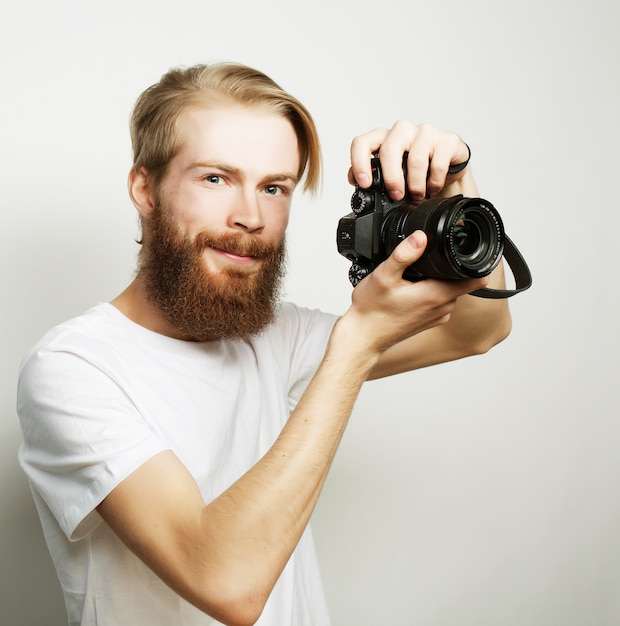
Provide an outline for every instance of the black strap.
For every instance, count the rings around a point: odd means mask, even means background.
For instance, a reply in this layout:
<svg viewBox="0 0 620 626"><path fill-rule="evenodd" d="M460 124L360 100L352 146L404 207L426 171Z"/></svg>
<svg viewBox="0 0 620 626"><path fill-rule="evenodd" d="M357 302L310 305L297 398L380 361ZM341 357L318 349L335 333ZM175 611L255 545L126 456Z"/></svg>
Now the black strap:
<svg viewBox="0 0 620 626"><path fill-rule="evenodd" d="M466 168L471 158L471 150L468 144L465 143L468 151L468 155L467 159L463 162L456 164L450 165L448 169L448 175L453 175L459 173ZM430 173L430 167L429 169L429 175ZM405 157L407 154L405 152Z"/></svg>
<svg viewBox="0 0 620 626"><path fill-rule="evenodd" d="M532 285L532 279L530 271L523 257L512 241L505 235L504 242L504 249L503 256L510 268L515 279L515 289L511 290L502 290L485 288L472 292L471 295L486 298L497 299L510 297L527 289Z"/></svg>

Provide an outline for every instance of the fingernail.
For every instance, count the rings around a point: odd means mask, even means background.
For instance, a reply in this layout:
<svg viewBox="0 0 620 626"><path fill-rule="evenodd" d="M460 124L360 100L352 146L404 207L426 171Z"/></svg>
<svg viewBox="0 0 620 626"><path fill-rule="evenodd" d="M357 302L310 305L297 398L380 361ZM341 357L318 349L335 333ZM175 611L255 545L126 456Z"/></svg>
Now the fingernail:
<svg viewBox="0 0 620 626"><path fill-rule="evenodd" d="M421 248L424 244L424 236L422 232L423 231L415 231L409 238L412 246L417 249L417 248Z"/></svg>

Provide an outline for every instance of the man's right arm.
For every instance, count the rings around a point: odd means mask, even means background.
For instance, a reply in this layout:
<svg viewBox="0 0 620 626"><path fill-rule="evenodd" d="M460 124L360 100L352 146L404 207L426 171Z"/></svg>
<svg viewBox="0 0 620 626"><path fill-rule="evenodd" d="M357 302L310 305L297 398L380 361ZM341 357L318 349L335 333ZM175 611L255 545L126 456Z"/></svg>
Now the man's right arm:
<svg viewBox="0 0 620 626"><path fill-rule="evenodd" d="M258 463L214 501L204 504L193 477L170 451L156 455L118 485L98 507L98 511L120 538L176 592L216 619L227 624L252 624L257 620L277 580L299 540L314 509L360 389L383 352L396 343L446 321L458 297L482 285L484 281L423 281L415 284L401 279L402 271L422 253L419 235L413 235L373 274L373 280L363 281L356 289L352 306L334 327L322 363L274 445Z"/></svg>

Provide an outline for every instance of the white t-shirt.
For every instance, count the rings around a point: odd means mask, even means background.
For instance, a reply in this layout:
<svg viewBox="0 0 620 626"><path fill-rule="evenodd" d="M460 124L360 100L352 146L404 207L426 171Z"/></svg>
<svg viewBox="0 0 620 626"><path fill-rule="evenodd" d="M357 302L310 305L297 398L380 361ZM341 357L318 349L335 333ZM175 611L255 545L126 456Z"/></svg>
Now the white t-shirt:
<svg viewBox="0 0 620 626"><path fill-rule="evenodd" d="M86 626L202 626L218 624L172 591L119 540L94 510L110 491L148 459L164 450L172 450L195 477L205 502L211 501L254 465L273 444L321 360L335 317L284 303L274 324L251 342L184 342L154 333L132 322L107 302L50 331L24 360L20 373L17 406L23 433L20 462L29 479L46 538L65 597L70 624ZM324 626L330 623L309 527L279 580L258 623L271 626Z"/></svg>

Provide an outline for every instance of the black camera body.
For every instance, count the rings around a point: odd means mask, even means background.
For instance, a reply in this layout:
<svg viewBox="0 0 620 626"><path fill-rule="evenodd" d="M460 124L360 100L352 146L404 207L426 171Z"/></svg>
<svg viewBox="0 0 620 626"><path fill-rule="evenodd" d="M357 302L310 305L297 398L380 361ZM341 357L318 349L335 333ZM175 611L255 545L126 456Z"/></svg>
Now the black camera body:
<svg viewBox="0 0 620 626"><path fill-rule="evenodd" d="M503 223L499 214L490 202L481 198L470 198L459 195L448 198L429 198L416 205L407 195L398 202L392 201L384 185L379 158L372 158L371 163L373 182L367 190L357 186L351 198L351 212L339 220L337 231L337 251L352 262L348 279L355 286L389 256L397 245L416 230L424 231L429 242L421 258L405 270L403 278L414 282L426 278L449 279L477 278L489 275L500 262L504 251L505 235ZM403 169L406 178L406 168L403 164Z"/></svg>

